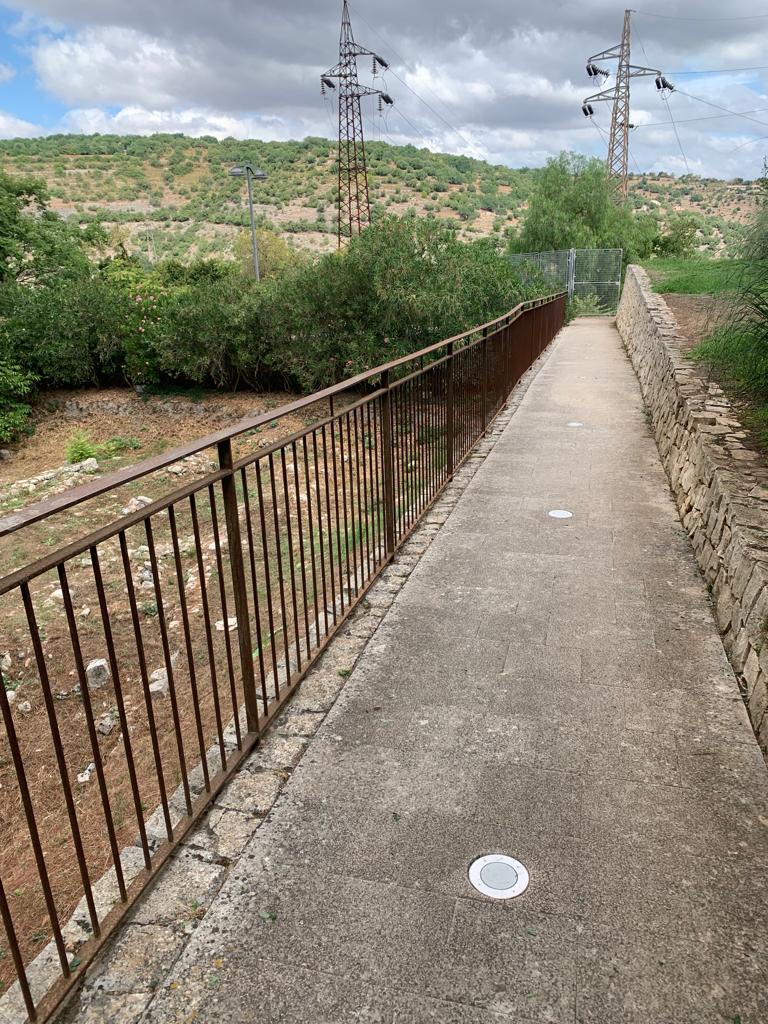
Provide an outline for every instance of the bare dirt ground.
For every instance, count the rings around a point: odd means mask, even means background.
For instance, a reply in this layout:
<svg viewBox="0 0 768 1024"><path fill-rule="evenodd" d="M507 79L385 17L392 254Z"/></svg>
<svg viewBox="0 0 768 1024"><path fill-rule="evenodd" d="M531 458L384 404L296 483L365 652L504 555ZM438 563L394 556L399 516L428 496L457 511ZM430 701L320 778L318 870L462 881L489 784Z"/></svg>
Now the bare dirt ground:
<svg viewBox="0 0 768 1024"><path fill-rule="evenodd" d="M157 395L144 398L128 388L47 392L34 409L34 433L11 449L11 457L0 464L0 485L34 477L66 462L66 444L78 430L83 430L95 444L100 445L115 437L138 440L140 447L111 462L109 469L119 468L220 429L246 417L256 415L289 402L295 397L286 393L263 394L243 392L229 394L200 392L189 395Z"/></svg>
<svg viewBox="0 0 768 1024"><path fill-rule="evenodd" d="M140 446L111 459L97 456L101 475L234 424L238 420L280 407L296 397L285 393L202 394L142 398L128 389L50 393L35 411L35 432L0 462L0 515L72 486L68 478L39 479L66 462L66 444L79 429L97 446L115 437L135 439ZM14 691L14 719L59 913L63 922L77 902L82 888L73 854L40 684L40 669L17 592L0 597L0 653L5 687ZM74 778L88 766L91 756L76 668L54 572L46 572L32 583L32 596L58 719L92 879L100 877L111 861L95 782L80 784ZM201 538L199 563L188 509L177 512L183 572L177 573L169 538L158 521L155 536L172 657L185 648L181 595L187 594L194 660L202 664L204 652L203 606L208 603L211 621L225 623L234 605L225 554L219 571L219 541L224 548L222 512L216 528L209 497L202 493L199 504ZM100 545L112 635L121 672L127 722L141 786L142 810L149 815L159 799L142 679L135 666L135 630L128 605L128 583L152 579L141 527L128 530L132 577L124 576L116 540ZM192 462L177 464L11 535L0 544L0 575L23 566L120 517L122 507L138 494L156 499L209 470L216 451L208 449ZM40 952L50 935L6 738L0 744L0 866L26 961ZM131 844L137 828L125 766L125 749L111 683L93 695L94 715L106 725L99 746L112 802L118 845ZM67 572L85 662L105 655L105 629L94 584L90 556L69 559ZM216 706L220 701L225 722L238 704L228 700L227 681L236 677L237 638L216 627L213 659L219 683L211 678L211 693L200 700L201 725L206 744L216 735ZM327 403L318 403L302 414L282 416L250 431L235 443L235 457L250 454L328 414ZM159 601L151 583L138 583L137 599L148 673L165 665L158 623ZM170 766L167 782L170 791L180 782L171 707L162 698L154 707L163 761ZM193 765L197 741L196 724L188 698L191 667L179 664L175 670L182 702L180 730ZM0 994L13 977L11 958L0 931ZM293 488L284 496L277 481L280 508L287 500L295 517L299 500ZM24 480L22 493L11 489ZM260 589L262 569L257 562Z"/></svg>
<svg viewBox="0 0 768 1024"><path fill-rule="evenodd" d="M723 323L728 314L728 301L712 295L665 294L664 298L676 318L681 332L686 338L686 351L693 348Z"/></svg>

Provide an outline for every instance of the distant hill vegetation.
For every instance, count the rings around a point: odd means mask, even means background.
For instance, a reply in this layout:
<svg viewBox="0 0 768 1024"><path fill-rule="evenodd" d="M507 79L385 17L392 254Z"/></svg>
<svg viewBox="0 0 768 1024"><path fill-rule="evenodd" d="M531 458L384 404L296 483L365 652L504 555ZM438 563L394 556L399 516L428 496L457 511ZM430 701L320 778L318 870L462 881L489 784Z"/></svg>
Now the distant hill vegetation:
<svg viewBox="0 0 768 1024"><path fill-rule="evenodd" d="M99 220L112 231L113 241L154 261L165 257L188 258L230 254L247 218L242 180L228 176L230 166L247 159L267 172L267 181L257 184L258 212L263 225L275 228L296 247L320 252L335 247L335 148L328 139L312 138L294 142L266 142L164 135L145 136L59 135L36 139L0 141L0 159L6 173L40 176L48 185L51 209L82 224ZM374 142L367 144L371 198L374 212L403 213L410 209L458 222L464 239L495 235L501 239L515 230L536 181L538 169L501 167L463 156L433 153L425 149ZM754 211L758 187L748 180L728 182L689 175L678 178L662 173L632 176L629 197L636 208L653 213L662 222L673 212L691 212L697 220L699 249L712 255L730 252Z"/></svg>

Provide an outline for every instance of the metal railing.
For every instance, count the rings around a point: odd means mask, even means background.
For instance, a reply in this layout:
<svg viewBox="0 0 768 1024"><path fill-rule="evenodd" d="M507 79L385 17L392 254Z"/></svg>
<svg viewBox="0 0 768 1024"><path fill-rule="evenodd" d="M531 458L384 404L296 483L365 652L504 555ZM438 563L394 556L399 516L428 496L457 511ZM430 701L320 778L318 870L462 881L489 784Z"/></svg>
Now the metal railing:
<svg viewBox="0 0 768 1024"><path fill-rule="evenodd" d="M478 441L522 375L564 324L565 296L560 294L520 305L496 320L212 435L0 518L0 538L23 537L35 524L47 526L54 515L79 516L78 506L202 452L216 450L214 469L83 537L29 562L0 579L0 629L34 681L23 713L13 695L13 666L0 668L0 811L0 913L16 976L15 996L34 1020L52 1013L132 904L259 740L328 643ZM256 452L237 458L232 442L280 419L315 408L329 402L330 413ZM48 936L57 979L50 991L26 968ZM78 950L74 958L71 912L77 902ZM40 921L37 946L28 942L29 921ZM111 902L103 893L105 876L113 889Z"/></svg>

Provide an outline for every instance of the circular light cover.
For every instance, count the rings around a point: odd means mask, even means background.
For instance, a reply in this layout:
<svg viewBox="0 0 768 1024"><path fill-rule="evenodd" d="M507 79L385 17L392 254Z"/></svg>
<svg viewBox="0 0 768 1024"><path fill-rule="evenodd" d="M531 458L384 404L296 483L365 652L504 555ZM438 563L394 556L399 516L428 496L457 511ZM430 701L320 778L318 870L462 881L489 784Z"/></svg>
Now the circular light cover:
<svg viewBox="0 0 768 1024"><path fill-rule="evenodd" d="M489 854L476 859L470 866L468 874L469 880L475 889L483 895L499 900L507 900L521 895L529 885L529 874L524 865L514 858L500 854Z"/></svg>
<svg viewBox="0 0 768 1024"><path fill-rule="evenodd" d="M572 420L574 421L570 421L565 425L572 428L579 428L584 426L583 421Z"/></svg>
<svg viewBox="0 0 768 1024"><path fill-rule="evenodd" d="M548 512L548 516L555 519L569 519L573 517L573 513L567 510L561 509L553 509Z"/></svg>

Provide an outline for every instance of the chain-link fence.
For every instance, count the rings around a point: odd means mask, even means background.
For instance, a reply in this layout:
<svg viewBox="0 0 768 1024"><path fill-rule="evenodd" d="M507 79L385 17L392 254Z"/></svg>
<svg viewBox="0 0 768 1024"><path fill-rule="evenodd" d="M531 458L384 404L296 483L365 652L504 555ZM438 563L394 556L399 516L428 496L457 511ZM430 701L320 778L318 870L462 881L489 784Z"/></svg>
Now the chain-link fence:
<svg viewBox="0 0 768 1024"><path fill-rule="evenodd" d="M623 249L571 249L536 253L511 254L509 258L513 265L525 276L526 268L533 268L554 289L567 289L569 300L573 302L577 313L612 314L616 312L620 294Z"/></svg>

